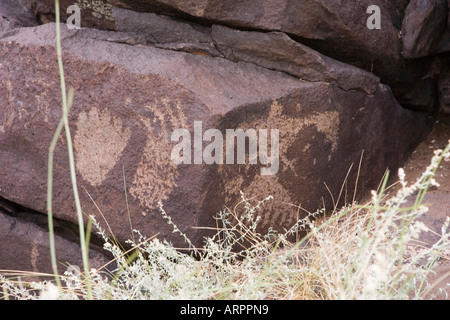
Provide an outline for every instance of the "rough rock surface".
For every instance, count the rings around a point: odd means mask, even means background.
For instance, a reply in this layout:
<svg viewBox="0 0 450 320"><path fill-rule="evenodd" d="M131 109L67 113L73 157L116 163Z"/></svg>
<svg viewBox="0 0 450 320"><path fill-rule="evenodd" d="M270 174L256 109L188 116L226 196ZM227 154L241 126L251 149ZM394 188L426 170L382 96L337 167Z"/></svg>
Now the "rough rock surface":
<svg viewBox="0 0 450 320"><path fill-rule="evenodd" d="M0 238L2 245L0 252L0 270L8 270L27 271L50 274L52 273L50 254L49 237L48 232L34 223L30 223L24 220L13 217L5 213L0 210ZM78 243L71 241L64 237L55 235L55 250L59 273L63 274L69 266L76 266L82 269L81 260L81 252ZM89 255L90 267L100 269L109 262L109 259L104 253L90 248Z"/></svg>
<svg viewBox="0 0 450 320"><path fill-rule="evenodd" d="M263 30L281 31L302 38L326 42L342 55L352 55L364 56L370 59L377 57L398 57L400 47L391 17L387 15L387 10L382 10L382 17L384 24L385 32L372 33L366 26L367 15L366 11L368 6L375 4L385 8L388 1L347 1L317 0L313 1L267 0L258 2L229 0L224 1L208 0L198 2L194 1L161 0L157 1L146 1L149 3L156 2L164 4L193 16L237 27L242 27Z"/></svg>
<svg viewBox="0 0 450 320"><path fill-rule="evenodd" d="M449 114L450 114L450 57L449 59L445 61L448 63L445 68L440 77L439 82L439 90L440 106L443 111Z"/></svg>
<svg viewBox="0 0 450 320"><path fill-rule="evenodd" d="M439 46L439 53L445 52L449 52L450 50L450 1L447 1L448 9L449 15L448 13L447 23L446 27L442 36L441 39Z"/></svg>
<svg viewBox="0 0 450 320"><path fill-rule="evenodd" d="M166 238L179 247L187 246L161 215L159 201L172 219L197 245L201 245L206 231L195 227L216 227L214 216L226 206L232 208L241 201L240 191L256 201L275 196L260 212L263 229L289 227L298 219L299 206L310 212L325 205L328 210L353 198L356 178L359 174L357 198L378 184L387 168L394 170L403 164L409 153L431 128L430 114L450 112L448 93L450 37L449 1L399 1L272 0L257 1L211 0L191 1L169 0L60 0L64 22L70 14L64 10L74 3L81 8L82 30L69 30L63 26L63 54L67 84L75 88L75 99L70 114L77 172L84 213L96 215L102 224L105 217L114 235L122 241L130 238L132 227L146 235ZM59 80L55 49L54 0L2 0L0 4L0 180L0 197L42 213L46 211L47 154L51 139L61 116ZM226 161L226 129L242 129L251 136L253 128L260 142L272 139L278 129L279 147L278 161L251 157L247 149L243 164L210 164L196 158L199 150L217 162ZM54 191L54 213L62 222L77 223L68 169L67 144L62 135L55 154ZM30 221L2 214L3 225L14 239L22 238L27 253L41 233ZM174 149L183 140L171 138L177 129L187 129L192 141L189 151L195 164L176 164L172 158ZM366 28L367 7L373 4L381 7L381 30ZM28 252L18 265L41 270L38 264L32 265ZM0 251L0 261L13 261L11 251ZM270 166L276 169L274 175L261 175ZM208 135L203 141L196 140L196 133ZM67 260L76 259L69 249ZM273 139L267 149L278 145ZM242 205L236 207L239 215L243 209Z"/></svg>
<svg viewBox="0 0 450 320"><path fill-rule="evenodd" d="M360 69L340 62L327 57L308 47L296 42L284 33L273 32L271 33L249 32L235 30L220 26L213 26L211 36L219 51L228 59L234 61L243 61L252 63L273 70L281 71L307 81L320 81L335 84L344 90L359 90L369 94L374 94L377 89L380 79L372 74Z"/></svg>
<svg viewBox="0 0 450 320"><path fill-rule="evenodd" d="M262 199L272 194L276 200L263 214L264 227L268 227L277 221L277 228L286 227L295 222L296 210L283 203L298 204L311 211L325 203L329 208L333 206L327 187L336 201L349 168L355 166L346 184L350 190L354 184L357 166L363 149L365 162L361 170L361 191L377 185L387 167L397 168L426 129L426 120L407 111L397 104L389 88L381 84L373 88L374 76L357 73L372 85L371 94L356 90L343 90L340 85L322 81L303 81L284 73L263 68L250 63L143 46L133 46L99 40L110 33L103 31L91 39L92 30L63 30L64 57L68 83L75 88L75 102L71 111L76 161L84 207L88 213L99 214L90 197L104 214L117 237L123 240L131 237L126 210L124 179L127 186L131 223L149 236L157 235L176 241L171 228L160 215L158 201L162 202L175 223L198 243L202 241L203 232L191 227L213 226L212 216L224 207L238 202L241 189L246 195ZM9 169L2 171L0 179L1 196L35 210L45 211L46 156L51 137L60 117L57 63L46 58L54 54L54 23L35 28L21 29L2 38L0 56L3 62L0 77L5 85L0 88L4 103L1 124L1 166ZM182 128L193 130L194 121L202 121L204 130L214 128L225 134L226 129L279 129L279 172L272 176L261 176L260 165L175 165L171 160L171 151L175 145L171 140L172 131ZM61 219L76 222L63 138L55 155L55 214ZM349 67L349 75L355 67Z"/></svg>
<svg viewBox="0 0 450 320"><path fill-rule="evenodd" d="M370 1L366 0L352 1L318 0L269 0L259 1L213 0L191 1L169 0L130 0L124 1L120 0L98 1L79 1L74 2L84 11L83 18L84 26L116 30L116 15L115 8L123 8L137 11L161 13L183 18L189 17L210 24L220 24L238 28L254 29L264 31L280 31L307 40L312 44L329 52L334 52L347 60L362 60L367 64L382 59L397 61L401 54L401 44L395 24L399 23L399 17L405 5L405 1L390 1L386 0ZM370 30L366 27L367 13L367 7L374 4L382 7L383 30ZM28 2L28 7L41 6L45 15L51 15L54 11L52 7L53 0L22 0ZM73 4L73 0L61 0L61 7L66 7Z"/></svg>
<svg viewBox="0 0 450 320"><path fill-rule="evenodd" d="M284 32L294 40L310 47L325 55L373 73L381 78L382 82L390 86L399 102L408 108L431 113L437 112L438 101L435 77L431 76L435 70L431 68L432 63L430 59L424 61L407 59L402 56L402 43L406 53L410 50L422 50L414 54L421 55L450 52L450 16L445 29L445 0L433 1L412 1L409 6L408 19L403 19L409 0L347 1L323 0L276 0L251 2L230 0L222 1L213 0L195 1L165 0L111 0L105 1L78 0L74 3L81 7L82 26L119 31L123 28L146 32L145 40L175 49L205 52L214 55L218 54L204 34L197 43L191 41L192 35L185 35L186 28L168 24L169 20L187 21L199 32L209 32L205 26L222 25L237 29L267 32ZM52 21L54 13L53 0L21 0L23 6L34 10L42 22ZM380 7L381 19L381 30L371 30L366 27L366 22L370 15L367 11L368 5L376 5ZM164 19L158 22L147 15L150 13L164 14ZM66 8L75 2L71 0L61 0L61 7ZM63 20L70 16L62 10ZM151 30L155 30L158 35L153 38ZM140 18L136 17L138 13L144 13ZM179 36L186 36L185 40L180 40ZM415 49L407 46L420 46ZM415 11L416 6L422 10ZM406 36L402 37L402 29Z"/></svg>
<svg viewBox="0 0 450 320"><path fill-rule="evenodd" d="M448 15L448 5L446 0L412 0L406 9L405 16L403 21L402 32L403 37L402 40L403 49L402 53L405 58L416 58L425 56L437 52L439 47L441 36L446 27Z"/></svg>
<svg viewBox="0 0 450 320"><path fill-rule="evenodd" d="M28 10L23 7L18 5L16 0L2 0L0 3L0 32L8 30L25 26L34 26L38 25L37 18Z"/></svg>

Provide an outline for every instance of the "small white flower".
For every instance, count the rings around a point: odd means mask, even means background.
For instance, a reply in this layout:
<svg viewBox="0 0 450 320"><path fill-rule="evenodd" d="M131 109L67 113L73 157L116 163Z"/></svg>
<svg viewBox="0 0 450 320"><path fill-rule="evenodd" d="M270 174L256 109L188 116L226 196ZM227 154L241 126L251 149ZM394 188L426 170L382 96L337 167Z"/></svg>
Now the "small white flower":
<svg viewBox="0 0 450 320"><path fill-rule="evenodd" d="M405 188L407 184L407 182L405 180L406 176L405 172L403 168L401 168L398 170L398 174L400 181L400 182L403 188Z"/></svg>
<svg viewBox="0 0 450 320"><path fill-rule="evenodd" d="M51 284L49 284L46 289L44 289L41 293L39 297L39 300L58 300L59 296L59 291L57 287Z"/></svg>

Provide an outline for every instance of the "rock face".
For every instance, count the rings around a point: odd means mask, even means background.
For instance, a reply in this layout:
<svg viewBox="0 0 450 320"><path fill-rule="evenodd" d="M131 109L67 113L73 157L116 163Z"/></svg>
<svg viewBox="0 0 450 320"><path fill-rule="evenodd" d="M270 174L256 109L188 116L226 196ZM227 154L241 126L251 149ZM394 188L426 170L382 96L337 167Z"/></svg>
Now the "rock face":
<svg viewBox="0 0 450 320"><path fill-rule="evenodd" d="M49 236L47 231L43 228L26 220L19 219L0 211L0 239L2 242L2 248L0 252L0 270L19 270L36 272L41 273L51 273L52 271L50 256ZM76 267L81 267L81 252L79 246L74 242L58 235L55 238L55 246L56 257L59 262L58 271L61 275L70 266ZM99 269L104 265L108 263L109 259L104 253L91 248L89 251L89 257L90 267Z"/></svg>
<svg viewBox="0 0 450 320"><path fill-rule="evenodd" d="M263 220L266 227L279 220L278 227L286 227L297 219L294 210L284 207L283 203L301 204L310 211L325 203L331 208L332 203L326 194L326 185L336 199L350 167L358 164L363 148L365 151L360 186L363 190L378 183L387 167L396 168L423 132L425 121L397 105L388 87L378 83L372 75L329 59L318 69L328 71L315 79L313 75L306 81L250 63L141 46L129 46L107 41L109 33L90 30L70 31L65 29L63 38L67 82L76 89L75 103L71 111L77 167L86 212L95 214L96 210L89 196L93 199L118 237L123 240L131 236L126 211L124 180L126 184L132 225L140 226L147 235L159 234L172 240L171 229L158 212L160 200L175 223L198 243L204 232L191 230L193 226L212 226L211 217L226 205L238 203L240 190L253 197L262 198L273 195L276 199ZM60 117L57 65L50 62L38 63L54 53L53 39L54 25L48 24L40 27L23 29L1 39L1 56L3 63L0 76L5 85L0 90L0 95L4 97L0 164L4 169L0 180L1 196L39 211L45 211L46 156L50 140ZM173 131L186 128L196 142L195 122L201 123L200 135L208 129L219 129L224 137L228 129L259 130L279 130L279 155L271 165L278 166L273 175L261 176L260 163L249 166L250 161L240 165L220 159L217 165L209 165L201 160L191 164L174 164L172 152L179 140L173 141ZM76 222L63 140L56 152L55 177L55 209L60 219ZM355 90L351 77L362 79L356 83L365 89ZM320 58L320 54L303 49L307 56ZM354 183L354 174L347 182L350 189ZM350 80L346 84L340 74L347 74ZM280 41L289 42L287 38L281 36ZM203 148L209 145L204 137Z"/></svg>
<svg viewBox="0 0 450 320"><path fill-rule="evenodd" d="M443 34L440 41L439 48L439 52L449 52L450 50L450 2L448 1L447 0L448 10L449 13L447 19L447 23Z"/></svg>
<svg viewBox="0 0 450 320"><path fill-rule="evenodd" d="M450 114L450 59L446 61L449 63L446 67L444 72L442 72L439 82L439 89L440 105L441 109Z"/></svg>
<svg viewBox="0 0 450 320"><path fill-rule="evenodd" d="M254 2L250 1L222 0L183 1L177 0L126 0L111 0L103 1L75 1L84 12L83 17L83 25L87 27L95 27L112 30L117 30L117 21L121 19L116 13L116 8L123 8L137 11L163 13L178 17L190 17L206 23L227 25L236 28L242 28L266 31L279 31L305 40L309 43L325 50L331 48L330 52L334 52L347 60L362 60L368 64L381 59L386 59L396 61L400 58L401 44L395 24L399 24L399 17L405 6L405 1L390 1L386 0L349 2L329 0L267 0ZM367 8L373 4L380 5L384 32L369 30L366 26L366 21L368 17ZM28 2L28 7L41 6L46 16L53 13L52 0L22 0ZM70 0L61 0L61 7L65 8L75 3Z"/></svg>
<svg viewBox="0 0 450 320"><path fill-rule="evenodd" d="M264 30L280 31L301 38L325 42L343 55L366 57L398 57L400 47L391 17L387 14L387 10L382 10L385 32L377 32L376 36L369 35L371 31L366 27L367 16L366 11L371 4L381 5L384 9L389 1L364 1L352 2L325 0L302 0L298 1L282 0L267 0L255 2L250 1L222 0L188 1L166 0L153 1L144 1L150 4L155 3L163 4L192 16L236 27ZM132 5L138 1L127 1Z"/></svg>
<svg viewBox="0 0 450 320"><path fill-rule="evenodd" d="M0 31L4 31L25 26L34 26L38 25L37 18L28 10L21 6L17 4L17 1L13 0L2 0L0 3Z"/></svg>
<svg viewBox="0 0 450 320"><path fill-rule="evenodd" d="M439 47L441 36L446 27L448 14L448 5L446 0L431 0L427 1L419 0L412 0L409 4L406 10L402 28L403 39L402 37L403 52L402 53L405 58L416 58L425 56L437 52Z"/></svg>
<svg viewBox="0 0 450 320"><path fill-rule="evenodd" d="M173 29L164 23L147 22L148 15L130 19L135 13L128 15L118 8L129 9L138 12L163 14L167 23L168 16L185 21L198 22L204 25L224 25L232 28L268 32L282 32L295 40L337 60L374 73L392 88L395 97L402 105L414 110L435 113L439 104L436 87L437 79L430 68L432 64L430 60L421 61L416 58L450 51L450 19L448 15L448 1L444 0L435 1L379 0L375 1L295 0L267 0L254 2L229 0L221 1L213 0L191 1L169 0L105 0L101 1L81 0L60 0L62 9L74 4L80 6L83 27L93 27L103 29L120 31L125 26L128 30L141 31L151 34L150 30L155 30L159 37L143 36L149 42L169 41L180 50L189 49L192 42L178 38L176 44L171 40L184 34L185 30ZM52 21L54 13L53 0L20 0L25 7L34 9L43 22ZM380 8L381 29L367 29L367 21L374 12L367 9L373 4ZM212 54L209 39L202 49ZM202 32L207 29L197 26L195 30ZM63 19L71 15L62 10ZM204 35L196 40L199 44L205 39Z"/></svg>
<svg viewBox="0 0 450 320"><path fill-rule="evenodd" d="M226 206L242 214L241 193L258 201L270 195L274 197L261 211L261 230L289 228L298 219L298 206L312 212L323 206L332 209L377 187L386 169L396 170L431 127L432 117L403 108L397 101L412 109L433 112L438 106L447 111L447 79L446 53L442 53L445 25L438 35L428 23L417 24L420 31L408 41L399 37L400 28L410 30L413 21L430 21L422 16L406 21L402 19L408 1L380 1L382 30L372 30L366 27L368 1L263 1L257 2L148 0L144 1L76 1L82 11L82 30L70 30L62 25L63 56L67 85L75 88L74 104L69 114L75 152L75 160L83 211L96 216L98 220L122 242L132 237L133 227L146 235L168 239L180 248L186 246L161 214L160 203L178 227L198 246L208 232L200 227L216 227L214 216ZM59 77L55 48L55 25L52 21L53 1L21 0L0 12L16 23L0 30L0 168L0 197L45 214L48 148L61 115ZM61 136L55 151L53 204L56 218L72 223L77 223L71 185L65 136ZM448 15L431 11L446 23ZM74 2L61 0L62 11ZM35 27L30 12L43 24ZM407 59L401 55L403 45L410 54ZM413 17L412 1L405 13ZM27 22L16 12L28 12ZM11 216L5 216L5 225L11 225ZM433 36L432 44L424 40Z"/></svg>
<svg viewBox="0 0 450 320"><path fill-rule="evenodd" d="M378 77L359 69L329 58L293 40L284 33L274 32L270 33L250 32L235 30L220 26L213 26L211 36L217 48L224 57L233 61L243 61L255 64L273 70L281 71L307 81L320 81L335 84L344 90L358 90L370 94L374 94L380 81Z"/></svg>

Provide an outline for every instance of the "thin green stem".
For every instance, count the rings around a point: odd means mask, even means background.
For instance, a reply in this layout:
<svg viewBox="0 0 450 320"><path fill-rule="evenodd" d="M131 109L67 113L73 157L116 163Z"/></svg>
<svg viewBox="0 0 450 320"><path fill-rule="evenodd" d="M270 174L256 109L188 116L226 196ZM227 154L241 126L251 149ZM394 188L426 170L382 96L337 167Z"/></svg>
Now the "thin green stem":
<svg viewBox="0 0 450 320"><path fill-rule="evenodd" d="M68 109L66 95L66 89L64 71L62 57L61 39L60 30L60 13L59 0L55 0L56 28L56 43L58 63L60 78L62 99L63 119L66 136L69 159L70 172L75 202L78 221L81 251L85 276L87 285L87 295L88 299L92 299L92 295L91 284L89 278L89 264L87 252L86 241L83 218L80 200L78 191L72 142L68 118Z"/></svg>
<svg viewBox="0 0 450 320"><path fill-rule="evenodd" d="M58 288L61 290L61 284L58 272L57 266L55 244L54 236L53 213L52 203L53 187L53 173L54 153L56 146L58 140L61 134L62 130L64 126L64 121L61 119L55 132L49 149L48 160L47 188L47 213L48 217L49 239L51 262L52 268ZM72 89L69 93L69 110L72 103L73 91Z"/></svg>

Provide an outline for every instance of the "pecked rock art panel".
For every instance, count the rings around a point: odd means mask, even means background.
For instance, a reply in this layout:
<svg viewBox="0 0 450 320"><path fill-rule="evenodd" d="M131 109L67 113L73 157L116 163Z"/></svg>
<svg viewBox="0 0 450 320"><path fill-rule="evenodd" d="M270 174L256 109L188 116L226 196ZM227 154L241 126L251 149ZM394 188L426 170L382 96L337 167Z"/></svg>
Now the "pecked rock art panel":
<svg viewBox="0 0 450 320"><path fill-rule="evenodd" d="M360 90L343 90L349 86L324 82L320 79L306 81L280 71L271 70L251 63L145 46L136 46L108 41L112 33L96 30L80 32L63 29L64 64L67 84L74 87L75 94L69 120L73 134L77 171L83 212L96 215L107 231L105 218L112 233L121 241L129 239L133 228L141 231L144 235L165 238L181 248L186 245L162 216L159 207L160 201L174 223L199 246L207 232L201 227L215 227L214 216L226 206L233 208L240 203L240 192L260 201L271 195L275 198L261 211L263 228L281 229L288 227L307 211L313 211L325 204L329 209L353 192L355 168L364 150L364 161L358 186L361 192L377 186L387 167L394 171L426 130L428 123L423 116L405 110L396 102L389 88L383 84L374 85L375 78L367 73L372 95ZM0 196L38 211L45 212L48 147L61 116L59 79L56 61L48 58L54 54L54 24L48 24L33 28L19 29L0 38L0 80L1 115L0 120ZM62 134L55 154L54 191L54 209L56 217L76 223L65 139ZM251 164L247 151L240 155L244 162L226 163L226 150L222 150L222 164L216 153L225 148L227 131L240 129L247 133L251 128L260 135L264 133L268 144L257 143L258 162ZM171 139L175 130L184 130L185 137L193 137L184 150L194 162L177 163L172 161L173 149L184 140ZM276 131L279 157L270 163L275 140L270 140ZM212 156L205 161L194 161L199 154ZM273 174L261 174L268 165L273 165ZM358 71L358 76L364 78L366 73ZM351 74L354 67L342 71ZM346 180L350 168L354 169Z"/></svg>
<svg viewBox="0 0 450 320"><path fill-rule="evenodd" d="M129 128L123 128L122 121L118 118L111 118L108 110L100 111L96 108L92 108L89 113L81 111L76 124L77 128L74 138L74 147L77 151L75 162L77 170L81 175L85 181L89 182L92 186L97 186L101 184L120 158L131 137L131 133Z"/></svg>

